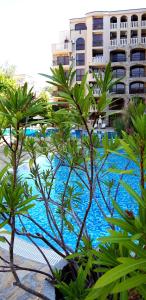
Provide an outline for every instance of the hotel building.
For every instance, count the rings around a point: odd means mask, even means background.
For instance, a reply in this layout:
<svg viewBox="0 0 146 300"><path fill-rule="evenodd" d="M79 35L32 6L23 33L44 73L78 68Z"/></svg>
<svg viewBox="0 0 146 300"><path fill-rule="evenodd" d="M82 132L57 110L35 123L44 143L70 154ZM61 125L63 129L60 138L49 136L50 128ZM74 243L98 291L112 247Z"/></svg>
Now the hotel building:
<svg viewBox="0 0 146 300"><path fill-rule="evenodd" d="M98 100L100 91L95 85L95 81L93 77L93 71L98 74L99 70L104 73L105 67L108 62L111 61L112 70L115 78L122 78L122 80L113 87L111 96L115 103L108 109L117 110L121 110L128 105L127 104L130 98L134 96L140 96L145 102L146 96L146 9L130 9L132 10L110 11L96 11L88 13L83 18L74 18L70 20L70 31L62 33L60 43L52 45L53 62L53 66L56 67L61 63L66 71L67 71L70 65L73 65L74 69L76 69L76 82L80 83L81 80L86 71L88 74L88 82L94 89L94 97ZM110 125L112 125L112 117L109 120Z"/></svg>

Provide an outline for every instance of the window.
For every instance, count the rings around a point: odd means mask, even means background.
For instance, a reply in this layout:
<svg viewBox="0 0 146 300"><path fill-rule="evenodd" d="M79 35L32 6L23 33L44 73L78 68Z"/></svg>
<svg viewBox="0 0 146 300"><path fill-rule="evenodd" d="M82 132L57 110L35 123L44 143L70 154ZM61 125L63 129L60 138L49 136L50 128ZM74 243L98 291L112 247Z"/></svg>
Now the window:
<svg viewBox="0 0 146 300"><path fill-rule="evenodd" d="M77 53L76 56L76 65L78 66L86 64L85 63L85 54L83 53Z"/></svg>
<svg viewBox="0 0 146 300"><path fill-rule="evenodd" d="M126 56L125 51L117 51L115 52L111 52L110 59L111 57L111 62L122 62L126 61Z"/></svg>
<svg viewBox="0 0 146 300"><path fill-rule="evenodd" d="M83 69L76 69L76 81L81 81L85 73L85 70Z"/></svg>
<svg viewBox="0 0 146 300"><path fill-rule="evenodd" d="M120 21L125 23L126 21L127 23L127 16L122 16Z"/></svg>
<svg viewBox="0 0 146 300"><path fill-rule="evenodd" d="M115 17L111 17L110 22L111 23L117 23L117 18Z"/></svg>
<svg viewBox="0 0 146 300"><path fill-rule="evenodd" d="M112 91L114 93L120 94L124 94L125 92L125 84L123 83L117 83L117 84L113 86Z"/></svg>
<svg viewBox="0 0 146 300"><path fill-rule="evenodd" d="M77 23L79 24L75 24L75 28L76 32L77 30L81 31L82 30L86 30L87 28L85 23Z"/></svg>
<svg viewBox="0 0 146 300"><path fill-rule="evenodd" d="M132 15L131 18L132 23L133 22L138 21L138 16L136 15Z"/></svg>
<svg viewBox="0 0 146 300"><path fill-rule="evenodd" d="M138 67L132 67L130 71L130 76L133 77L144 77L145 75L144 67L140 66L136 66Z"/></svg>
<svg viewBox="0 0 146 300"><path fill-rule="evenodd" d="M76 41L76 50L85 50L85 40L82 38L78 38Z"/></svg>
<svg viewBox="0 0 146 300"><path fill-rule="evenodd" d="M144 93L144 83L142 82L134 82L130 84L130 93Z"/></svg>
<svg viewBox="0 0 146 300"><path fill-rule="evenodd" d="M135 38L138 37L138 33L137 30L131 30L131 38Z"/></svg>
<svg viewBox="0 0 146 300"><path fill-rule="evenodd" d="M114 98L113 97L112 102L109 107L110 107L110 110L118 110L123 109L124 105L124 99L122 98L118 99L120 98Z"/></svg>
<svg viewBox="0 0 146 300"><path fill-rule="evenodd" d="M101 34L93 34L93 47L103 46L103 35Z"/></svg>
<svg viewBox="0 0 146 300"><path fill-rule="evenodd" d="M57 65L61 65L59 64L65 65L69 65L69 56L59 56L61 57L57 57Z"/></svg>
<svg viewBox="0 0 146 300"><path fill-rule="evenodd" d="M139 50L132 50L131 53L131 61L145 60L145 51L141 49Z"/></svg>
<svg viewBox="0 0 146 300"><path fill-rule="evenodd" d="M117 78L124 77L126 72L125 73L125 69L123 68L119 68L121 67L114 69L113 69L112 73L115 78Z"/></svg>
<svg viewBox="0 0 146 300"><path fill-rule="evenodd" d="M113 40L117 38L117 32L110 32L110 40Z"/></svg>
<svg viewBox="0 0 146 300"><path fill-rule="evenodd" d="M103 29L103 18L93 18L93 30Z"/></svg>

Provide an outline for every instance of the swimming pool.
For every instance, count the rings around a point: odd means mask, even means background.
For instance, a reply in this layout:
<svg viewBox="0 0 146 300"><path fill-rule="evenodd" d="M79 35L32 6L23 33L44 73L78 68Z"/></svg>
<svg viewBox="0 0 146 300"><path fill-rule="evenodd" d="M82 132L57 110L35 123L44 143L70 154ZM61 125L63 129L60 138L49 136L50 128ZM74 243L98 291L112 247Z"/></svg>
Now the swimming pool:
<svg viewBox="0 0 146 300"><path fill-rule="evenodd" d="M88 231L90 236L93 241L93 245L97 246L97 238L104 235L107 235L107 230L109 226L103 217L94 199L91 208L87 221L87 225ZM53 200L59 199L60 195L63 191L64 182L66 181L68 173L68 167L62 165L57 173L53 188L51 196ZM29 211L30 215L40 223L43 228L52 233L52 231L48 224L44 205L41 201L37 201L35 207ZM137 205L127 192L121 187L120 187L118 195L118 202L124 210L132 210L135 214L137 211ZM124 169L127 163L127 160L114 154L112 154L107 161L106 165L106 169L114 165L120 169ZM77 207L76 206L76 211L79 216L82 220L87 206L88 190L84 189ZM68 230L67 226L64 231L64 239L68 246L73 247L75 246L76 236ZM135 191L138 191L138 178L132 175L125 175L124 180L132 186ZM24 218L23 221L28 231L34 234L37 232L41 233L41 230L38 230L38 228L28 220ZM27 180L29 173L29 164L25 163L20 167L19 172L21 175L23 180ZM42 171L48 169L48 161L43 157L38 157L38 163ZM96 188L96 196L99 200L99 202L102 206L104 212L108 215L107 209L103 201L99 188ZM105 180L114 180L116 185L120 176L116 174L112 174L108 173L104 179ZM52 205L53 214L59 226L60 224L60 218L58 213L54 206ZM74 172L71 177L70 184L75 186L78 179ZM34 195L39 194L35 187L33 180L29 178L29 185L32 185ZM106 198L108 196L108 190L107 186L103 184L103 190ZM113 186L112 191L112 196L114 196L116 190L116 186ZM128 169L135 168L134 164L130 162ZM56 157L53 162L54 165L57 165L58 160ZM19 228L22 227L18 219L16 223ZM42 246L46 246L39 239L38 244ZM77 192L82 192L82 189L76 186ZM83 175L81 171L81 175L85 179Z"/></svg>
<svg viewBox="0 0 146 300"><path fill-rule="evenodd" d="M40 130L37 128L26 128L26 133L25 131L26 136L35 137L40 133ZM81 129L74 129L76 130L71 130L71 136L74 137L78 138L82 135L86 135L86 131ZM57 131L57 129L53 128L48 128L46 131L46 136L50 137L53 133ZM94 134L98 134L98 135L101 140L104 134L104 131L97 131L97 128L94 132L96 133ZM109 138L114 138L116 134L116 133L112 131L108 131L110 132L107 132ZM5 137L10 135L10 129L8 128L6 129L5 129L3 133Z"/></svg>

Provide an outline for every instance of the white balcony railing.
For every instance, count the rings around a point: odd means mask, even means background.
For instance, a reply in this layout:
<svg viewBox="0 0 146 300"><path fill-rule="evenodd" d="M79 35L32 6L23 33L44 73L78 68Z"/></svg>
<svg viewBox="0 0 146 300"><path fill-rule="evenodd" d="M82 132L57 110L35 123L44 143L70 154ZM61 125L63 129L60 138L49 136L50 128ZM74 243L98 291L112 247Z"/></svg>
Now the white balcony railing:
<svg viewBox="0 0 146 300"><path fill-rule="evenodd" d="M146 20L142 20L141 23L141 25L142 27L146 27Z"/></svg>
<svg viewBox="0 0 146 300"><path fill-rule="evenodd" d="M116 29L117 27L117 23L110 23L110 29Z"/></svg>
<svg viewBox="0 0 146 300"><path fill-rule="evenodd" d="M132 21L131 23L131 27L134 28L134 27L138 27L138 21Z"/></svg>
<svg viewBox="0 0 146 300"><path fill-rule="evenodd" d="M127 38L121 38L120 41L120 45L122 46L127 45Z"/></svg>
<svg viewBox="0 0 146 300"><path fill-rule="evenodd" d="M134 37L130 39L130 43L131 45L135 45L138 44L138 37Z"/></svg>
<svg viewBox="0 0 146 300"><path fill-rule="evenodd" d="M99 63L103 63L104 61L104 60L103 56L96 56L92 58L92 63L99 64Z"/></svg>
<svg viewBox="0 0 146 300"><path fill-rule="evenodd" d="M116 46L117 44L117 39L112 39L114 40L110 40L111 47L112 46Z"/></svg>
<svg viewBox="0 0 146 300"><path fill-rule="evenodd" d="M141 37L141 42L142 44L146 44L146 37Z"/></svg>
<svg viewBox="0 0 146 300"><path fill-rule="evenodd" d="M69 43L63 43L53 44L52 46L52 50L53 52L58 51L64 51L71 52L72 50L72 46L71 42L67 42Z"/></svg>
<svg viewBox="0 0 146 300"><path fill-rule="evenodd" d="M121 22L120 24L120 28L127 28L128 26L128 22Z"/></svg>

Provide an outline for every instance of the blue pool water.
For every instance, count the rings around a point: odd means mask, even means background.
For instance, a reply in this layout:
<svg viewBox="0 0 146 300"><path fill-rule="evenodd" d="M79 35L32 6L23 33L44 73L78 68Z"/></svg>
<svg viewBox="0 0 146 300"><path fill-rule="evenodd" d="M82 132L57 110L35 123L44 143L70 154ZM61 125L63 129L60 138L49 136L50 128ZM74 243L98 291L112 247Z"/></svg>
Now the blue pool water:
<svg viewBox="0 0 146 300"><path fill-rule="evenodd" d="M107 229L109 229L109 225L107 223L104 219L94 199L92 205L87 221L87 226L90 237L94 240L93 245L97 246L97 238L104 235L107 235ZM76 191L81 193L80 200L77 205L75 209L80 218L83 219L86 206L87 208L89 194L87 189L83 189L76 184L79 180L77 176L74 172L71 177L70 184L76 186ZM51 196L54 201L59 201L60 195L63 191L64 183L66 181L68 173L68 169L66 166L62 165L57 174L55 180ZM51 228L48 224L45 212L45 208L43 203L41 201L37 201L35 207L29 211L30 215L40 223L44 229L48 231L52 234ZM121 187L120 188L118 194L117 201L124 210L129 210L135 213L137 212L137 205L127 192ZM115 166L119 169L124 169L128 161L122 157L115 155L111 155L108 160L105 167L107 169L111 166ZM76 240L76 236L72 233L70 233L67 227L64 230L64 240L69 246L74 247ZM119 179L119 175L109 173L105 175L101 179L105 181L112 180L116 183L115 184L112 189L112 197L114 197L117 185ZM138 191L138 177L133 175L125 175L124 178L125 181L132 186L135 191ZM24 217L23 221L28 231L35 234L37 232L42 233L36 226L26 219ZM23 179L24 180L28 180L29 174L29 167L28 163L21 166L19 171ZM96 189L96 196L105 213L109 215L106 207L103 201L102 196L98 187ZM41 170L45 170L48 168L48 164L47 160L43 157L39 157L38 162ZM60 217L57 210L53 204L51 204L53 215L58 225L60 225ZM102 184L103 191L105 196L108 201L109 205L111 205L109 196L108 195L108 189L106 185ZM35 187L33 180L29 178L29 185L31 185L33 189L33 194L38 196L38 192ZM130 162L129 169L136 168L132 162ZM57 166L58 160L56 157L53 162L54 166ZM71 222L75 227L77 233L77 227L71 218ZM22 227L18 219L17 224L19 228ZM80 175L86 180L84 175L80 170ZM38 240L38 244L45 246L43 243ZM75 208L75 203L73 203ZM134 171L137 173L137 170Z"/></svg>
<svg viewBox="0 0 146 300"><path fill-rule="evenodd" d="M40 133L39 129L33 128L27 128L26 131L26 136L34 137L38 135ZM84 130L71 130L71 136L78 138L82 135L86 135L86 131ZM50 128L46 130L46 136L49 136L56 131L58 130L54 128ZM10 128L9 130L8 128L4 130L4 134L5 136L9 136L10 134ZM115 137L115 132L106 132L108 133L108 137L111 138ZM100 138L102 138L104 134L104 132L100 131L98 131L98 134ZM97 133L97 130L95 130L95 133Z"/></svg>

